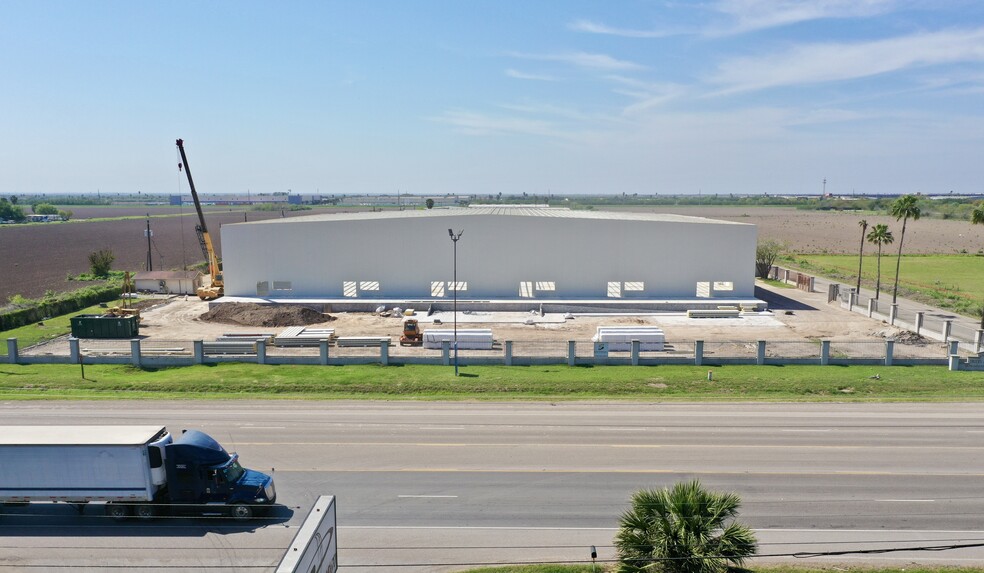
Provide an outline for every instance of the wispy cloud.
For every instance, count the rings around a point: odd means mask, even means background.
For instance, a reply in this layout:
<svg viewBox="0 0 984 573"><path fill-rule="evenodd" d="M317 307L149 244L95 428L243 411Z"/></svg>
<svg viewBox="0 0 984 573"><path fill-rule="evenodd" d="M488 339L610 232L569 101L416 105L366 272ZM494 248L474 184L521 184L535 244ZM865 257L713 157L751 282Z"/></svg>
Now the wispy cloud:
<svg viewBox="0 0 984 573"><path fill-rule="evenodd" d="M511 68L506 70L505 71L505 75L512 78L524 80L545 81L557 81L557 78L548 75L527 73L528 72L522 72Z"/></svg>
<svg viewBox="0 0 984 573"><path fill-rule="evenodd" d="M604 35L610 35L629 38L659 38L677 35L683 32L664 30L649 29L651 30L629 29L612 27L605 24L583 19L568 23L568 28L575 31Z"/></svg>
<svg viewBox="0 0 984 573"><path fill-rule="evenodd" d="M511 134L545 136L562 138L567 136L562 131L549 122L534 119L511 117L496 117L484 114L460 110L451 110L430 119L442 123L454 126L459 132L471 135L498 135Z"/></svg>
<svg viewBox="0 0 984 573"><path fill-rule="evenodd" d="M554 54L535 54L512 52L509 56L522 59L558 62L583 68L613 71L635 70L644 69L645 66L632 62L614 58L605 54L597 54L581 52Z"/></svg>
<svg viewBox="0 0 984 573"><path fill-rule="evenodd" d="M813 44L794 47L777 55L735 58L722 63L709 81L722 87L718 94L742 92L778 87L847 80L888 73L909 68L961 62L984 62L984 28L969 30L956 30L919 34L870 42L847 44Z"/></svg>
<svg viewBox="0 0 984 573"><path fill-rule="evenodd" d="M705 32L709 35L722 35L735 34L788 25L820 19L870 17L891 11L897 5L897 0L816 0L807 2L800 0L721 0L713 5L713 9L729 17L731 22L723 26L711 28Z"/></svg>
<svg viewBox="0 0 984 573"><path fill-rule="evenodd" d="M650 82L618 75L611 75L605 78L619 85L614 92L637 100L623 109L623 115L633 115L662 105L683 96L688 89L682 85L670 83Z"/></svg>

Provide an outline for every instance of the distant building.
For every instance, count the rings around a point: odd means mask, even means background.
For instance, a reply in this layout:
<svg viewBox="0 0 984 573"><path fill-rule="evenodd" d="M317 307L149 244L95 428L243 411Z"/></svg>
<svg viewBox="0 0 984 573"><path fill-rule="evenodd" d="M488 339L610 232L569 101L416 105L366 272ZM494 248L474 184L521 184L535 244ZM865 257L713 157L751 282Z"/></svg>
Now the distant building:
<svg viewBox="0 0 984 573"><path fill-rule="evenodd" d="M134 273L134 288L138 291L145 291L172 294L196 294L197 288L201 286L202 278L202 273L198 271L145 271Z"/></svg>
<svg viewBox="0 0 984 573"><path fill-rule="evenodd" d="M199 194L199 200L202 204L215 205L242 205L283 203L292 204L301 204L303 199L301 195L275 195L265 194L249 195L227 194ZM170 195L169 202L171 206L187 205L194 205L194 198L189 194L187 195Z"/></svg>

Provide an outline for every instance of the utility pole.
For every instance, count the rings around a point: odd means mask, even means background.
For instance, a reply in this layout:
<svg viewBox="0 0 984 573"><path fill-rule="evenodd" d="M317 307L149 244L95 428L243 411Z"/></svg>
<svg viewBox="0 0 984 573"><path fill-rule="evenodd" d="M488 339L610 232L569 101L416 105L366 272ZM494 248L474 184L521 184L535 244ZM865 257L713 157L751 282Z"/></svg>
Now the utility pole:
<svg viewBox="0 0 984 573"><path fill-rule="evenodd" d="M146 267L147 271L153 271L152 254L152 246L151 242L152 232L150 228L150 218L149 213L147 213L146 228L145 234L147 238L147 250Z"/></svg>

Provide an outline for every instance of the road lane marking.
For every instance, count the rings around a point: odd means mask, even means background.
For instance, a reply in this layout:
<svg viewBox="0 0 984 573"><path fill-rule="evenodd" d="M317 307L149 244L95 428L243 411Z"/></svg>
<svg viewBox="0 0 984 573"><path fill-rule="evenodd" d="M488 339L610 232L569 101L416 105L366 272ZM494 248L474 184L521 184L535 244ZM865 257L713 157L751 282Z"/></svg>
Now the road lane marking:
<svg viewBox="0 0 984 573"><path fill-rule="evenodd" d="M828 432L832 431L831 427L826 429L781 429L782 432L800 433L817 432Z"/></svg>
<svg viewBox="0 0 984 573"><path fill-rule="evenodd" d="M875 499L874 502L934 502L937 500L929 499Z"/></svg>
<svg viewBox="0 0 984 573"><path fill-rule="evenodd" d="M268 447L299 446L338 447L352 446L359 447L495 447L513 448L518 447L543 448L597 448L665 448L688 449L758 449L767 450L778 449L787 450L791 449L808 450L888 450L892 451L909 450L954 451L984 451L984 446L941 446L927 445L909 446L895 445L875 446L853 445L781 444L611 444L498 442L491 443L475 442L471 443L467 442L237 442L237 446Z"/></svg>
<svg viewBox="0 0 984 573"><path fill-rule="evenodd" d="M412 495L406 494L408 495L398 495L397 498L458 498L458 495Z"/></svg>
<svg viewBox="0 0 984 573"><path fill-rule="evenodd" d="M465 430L464 426L426 426L418 428L421 430Z"/></svg>
<svg viewBox="0 0 984 573"><path fill-rule="evenodd" d="M597 431L647 431L651 428L626 427L600 427Z"/></svg>

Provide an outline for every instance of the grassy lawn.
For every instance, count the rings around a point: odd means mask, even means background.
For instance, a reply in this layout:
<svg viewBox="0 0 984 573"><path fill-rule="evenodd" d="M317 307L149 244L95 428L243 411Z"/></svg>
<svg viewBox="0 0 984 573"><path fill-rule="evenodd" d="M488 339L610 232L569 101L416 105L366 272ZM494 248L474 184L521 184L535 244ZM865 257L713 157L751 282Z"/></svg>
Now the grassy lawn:
<svg viewBox="0 0 984 573"><path fill-rule="evenodd" d="M104 310L99 304L75 312L50 318L41 324L33 324L1 332L3 340L0 344L0 356L7 356L6 338L17 338L20 349L71 333L71 317L81 314L101 314ZM122 305L122 300L115 300L103 304L109 307Z"/></svg>
<svg viewBox="0 0 984 573"><path fill-rule="evenodd" d="M224 364L140 370L127 365L86 365L84 381L78 365L0 365L0 399L108 399L131 398L180 399L371 399L458 400L618 400L651 401L984 401L984 372L951 372L939 366L898 367L864 366L698 366L665 365L649 367L615 366L586 367L550 366L464 366L456 379L451 367L420 365L389 366L369 365L339 366ZM713 381L707 381L707 370L713 370Z"/></svg>
<svg viewBox="0 0 984 573"><path fill-rule="evenodd" d="M984 257L975 255L903 255L900 272L900 294L930 304L953 310L972 317L979 317L980 307L984 299ZM810 272L845 281L849 284L856 284L858 257L849 255L798 254L783 258L782 263ZM897 257L882 253L882 291L891 293ZM876 282L877 257L873 254L865 254L863 266L863 286L874 290Z"/></svg>

